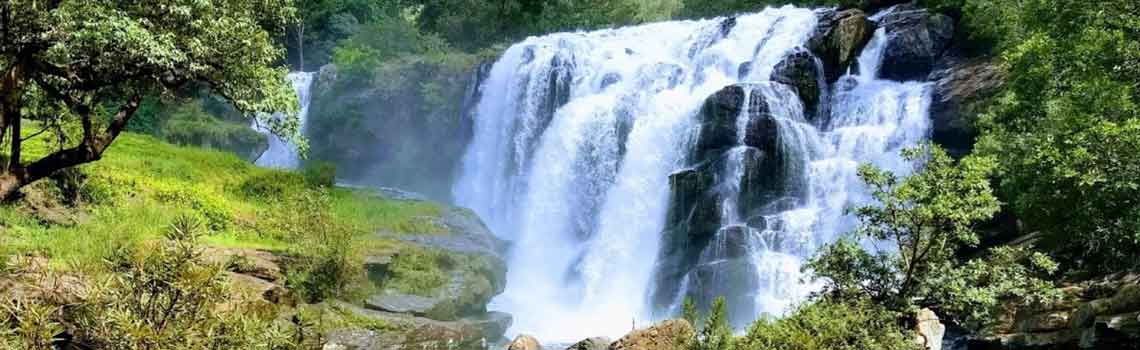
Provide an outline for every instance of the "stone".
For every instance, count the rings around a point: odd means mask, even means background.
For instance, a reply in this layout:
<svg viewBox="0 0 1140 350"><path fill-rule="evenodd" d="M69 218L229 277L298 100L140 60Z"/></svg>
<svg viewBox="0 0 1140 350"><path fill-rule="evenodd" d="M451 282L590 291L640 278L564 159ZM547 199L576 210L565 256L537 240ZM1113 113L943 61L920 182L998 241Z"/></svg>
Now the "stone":
<svg viewBox="0 0 1140 350"><path fill-rule="evenodd" d="M685 320L676 319L662 322L645 329L636 330L626 335L608 347L609 350L649 350L676 349L680 348L683 340L690 339L695 333L694 328Z"/></svg>
<svg viewBox="0 0 1140 350"><path fill-rule="evenodd" d="M507 345L507 350L541 350L542 348L539 342L534 337L527 335L519 335Z"/></svg>
<svg viewBox="0 0 1140 350"><path fill-rule="evenodd" d="M745 97L745 85L731 85L723 88L706 99L698 118L700 126L692 153L690 157L694 163L714 158L724 150L737 145L737 138L736 121L740 114Z"/></svg>
<svg viewBox="0 0 1140 350"><path fill-rule="evenodd" d="M822 66L816 64L816 58L811 52L804 49L798 48L782 60L774 68L770 80L791 86L799 97L803 105L805 113L810 121L816 114L820 105L821 91L822 87L820 83L823 77Z"/></svg>
<svg viewBox="0 0 1140 350"><path fill-rule="evenodd" d="M884 49L883 58L879 74L879 78L902 81L924 80L932 71L936 62L950 46L954 33L955 27L953 19L947 16L907 6L891 12L879 21L891 38Z"/></svg>
<svg viewBox="0 0 1140 350"><path fill-rule="evenodd" d="M865 13L857 9L850 9L839 11L828 11L821 14L817 28L807 42L807 48L822 61L828 83L836 81L856 59L864 47L871 39L875 30L875 24L869 20Z"/></svg>
<svg viewBox="0 0 1140 350"><path fill-rule="evenodd" d="M426 316L430 313L443 302L440 298L429 297L405 294L389 291L368 297L364 303L365 307L374 310L395 313L403 313L418 316Z"/></svg>
<svg viewBox="0 0 1140 350"><path fill-rule="evenodd" d="M498 312L492 312L480 317L471 317L450 321L441 321L409 315L370 310L341 302L335 302L331 304L322 304L322 307L332 307L353 317L383 321L395 327L381 331L367 329L349 328L334 330L327 334L328 343L355 350L408 349L448 349L485 348L486 344L500 341L512 322L510 314Z"/></svg>
<svg viewBox="0 0 1140 350"><path fill-rule="evenodd" d="M946 332L946 327L940 321L939 317L931 309L923 308L917 312L916 317L915 334L916 332L915 343L927 350L941 350L943 338Z"/></svg>
<svg viewBox="0 0 1140 350"><path fill-rule="evenodd" d="M591 338L585 339L574 344L567 348L566 350L606 350L612 342L609 338L603 337L593 337Z"/></svg>

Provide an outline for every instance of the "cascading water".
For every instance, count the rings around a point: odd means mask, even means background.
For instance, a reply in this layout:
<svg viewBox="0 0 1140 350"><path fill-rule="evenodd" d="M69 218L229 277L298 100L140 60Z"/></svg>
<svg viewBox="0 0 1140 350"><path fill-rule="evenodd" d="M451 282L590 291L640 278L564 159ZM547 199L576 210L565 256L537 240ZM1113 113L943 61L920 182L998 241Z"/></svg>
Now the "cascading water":
<svg viewBox="0 0 1140 350"><path fill-rule="evenodd" d="M265 126L259 125L255 122L253 128L269 137L269 146L261 156L256 159L255 164L264 167L291 169L297 169L300 165L300 158L295 146L291 145L270 132ZM288 78L292 84L297 94L300 106L298 117L302 133L304 133L310 99L310 89L313 81L314 73L310 72L293 72L288 74ZM275 115L274 118L281 118L281 115Z"/></svg>
<svg viewBox="0 0 1140 350"><path fill-rule="evenodd" d="M490 307L514 314L512 333L527 333L542 339L572 341L596 335L621 336L635 322L640 325L672 314L682 299L692 297L705 307L714 296L727 296L734 325L743 325L763 313L780 314L816 287L802 281L800 266L806 257L853 225L843 207L867 200L855 173L858 164L868 162L899 170L898 150L921 141L927 133L928 88L922 83L901 83L874 79L886 36L879 31L860 57L859 75L846 75L820 94L828 105L808 110L789 86L768 81L779 63L806 43L817 25L817 12L785 6L733 18L669 22L583 33L561 33L528 39L509 48L490 70L475 112L475 134L464 160L463 173L452 190L458 204L474 209L498 235L511 241L507 289ZM692 219L697 211L679 212L677 202L707 200L713 204L711 235L699 246L678 243L676 222ZM728 91L727 86L736 89L739 112L717 127L704 119L708 96ZM721 126L732 133L725 147L704 153L707 137ZM690 196L677 188L706 181L708 188ZM695 249L690 258L675 258L671 251Z"/></svg>

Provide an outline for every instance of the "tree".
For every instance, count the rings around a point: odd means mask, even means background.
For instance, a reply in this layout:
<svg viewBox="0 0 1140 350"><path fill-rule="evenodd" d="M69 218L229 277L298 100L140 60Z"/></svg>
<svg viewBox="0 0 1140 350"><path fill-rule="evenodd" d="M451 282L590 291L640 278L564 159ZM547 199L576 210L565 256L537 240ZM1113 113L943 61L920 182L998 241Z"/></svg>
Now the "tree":
<svg viewBox="0 0 1140 350"><path fill-rule="evenodd" d="M725 297L719 297L714 300L711 310L700 331L697 335L696 341L692 343L694 350L727 350L732 348L733 340L733 331L728 321Z"/></svg>
<svg viewBox="0 0 1140 350"><path fill-rule="evenodd" d="M1003 301L1017 297L1027 303L1046 300L1051 285L1037 277L1057 269L1054 263L1043 255L1010 248L998 248L985 258L962 261L957 253L980 242L972 225L989 218L998 211L999 204L990 187L988 177L997 165L992 157L968 156L957 163L936 145L904 149L903 156L914 164L914 173L905 179L870 165L861 166L859 175L869 186L876 203L853 209L862 222L852 237L827 246L809 261L808 268L827 280L825 295L834 300L869 300L894 312L911 312L915 306L944 307L951 312L950 317L975 322L979 315L997 311ZM858 241L884 243L890 247L868 251Z"/></svg>
<svg viewBox="0 0 1140 350"><path fill-rule="evenodd" d="M202 83L231 102L238 110L269 125L272 131L300 143L297 118L269 118L269 113L279 111L292 115L297 108L296 97L285 78L286 69L273 67L283 58L283 51L273 43L295 16L292 0L247 0L203 1L162 0L123 1L10 0L0 5L0 139L9 147L0 174L0 200L10 199L24 186L48 176L58 170L98 160L132 119L145 95L172 91L191 83ZM43 132L23 135L24 121L56 127L51 131L59 137L58 148L37 160L25 162L21 153L25 142Z"/></svg>

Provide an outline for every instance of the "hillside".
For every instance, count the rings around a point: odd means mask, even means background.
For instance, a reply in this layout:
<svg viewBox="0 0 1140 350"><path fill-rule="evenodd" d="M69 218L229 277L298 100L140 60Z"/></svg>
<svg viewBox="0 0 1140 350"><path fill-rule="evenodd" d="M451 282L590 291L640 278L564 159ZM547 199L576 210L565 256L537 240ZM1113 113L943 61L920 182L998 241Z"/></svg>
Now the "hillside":
<svg viewBox="0 0 1140 350"><path fill-rule="evenodd" d="M109 289L121 272L114 262L124 250L143 257L167 239L167 229L187 219L200 223L202 237L194 245L201 265L219 268L226 291L221 303L254 302L271 310L267 319L297 317L319 320L298 331L315 333L315 340L338 330L367 329L402 335L429 323L438 334L411 341L424 342L483 337L484 330L500 337L511 320L503 314L489 321L465 321L471 317L484 318L486 301L503 286L502 265L498 255L499 244L468 211L375 190L332 186L330 168L292 172L259 168L231 153L172 145L148 136L125 133L100 161L35 184L17 201L0 206L0 253L6 262L0 270L0 290L7 295L26 295L24 302L58 308L42 298L55 292L76 305L95 301L101 289ZM65 334L79 338L85 331L79 322L58 324ZM427 311L400 306L400 302L434 300ZM75 283L50 285L43 276L56 276ZM0 315L27 311L14 306L0 310ZM44 148L29 146L30 157Z"/></svg>

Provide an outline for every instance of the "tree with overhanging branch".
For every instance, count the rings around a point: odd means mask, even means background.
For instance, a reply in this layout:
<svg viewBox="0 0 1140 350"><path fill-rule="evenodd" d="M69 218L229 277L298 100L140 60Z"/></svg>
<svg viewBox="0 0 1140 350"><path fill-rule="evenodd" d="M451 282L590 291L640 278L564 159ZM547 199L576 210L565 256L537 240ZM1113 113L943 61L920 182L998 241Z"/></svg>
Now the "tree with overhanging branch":
<svg viewBox="0 0 1140 350"><path fill-rule="evenodd" d="M57 171L98 160L128 124L144 96L170 93L191 84L200 84L228 100L241 112L268 126L275 134L303 147L296 115L297 99L286 78L287 70L279 65L285 53L275 40L297 18L293 0L5 0L0 6L0 146L0 200L11 200L20 189ZM26 159L22 154L26 141L42 136L49 127L57 137L57 147L38 159ZM26 125L45 129L41 130L23 130ZM273 112L282 112L287 118L273 117Z"/></svg>

